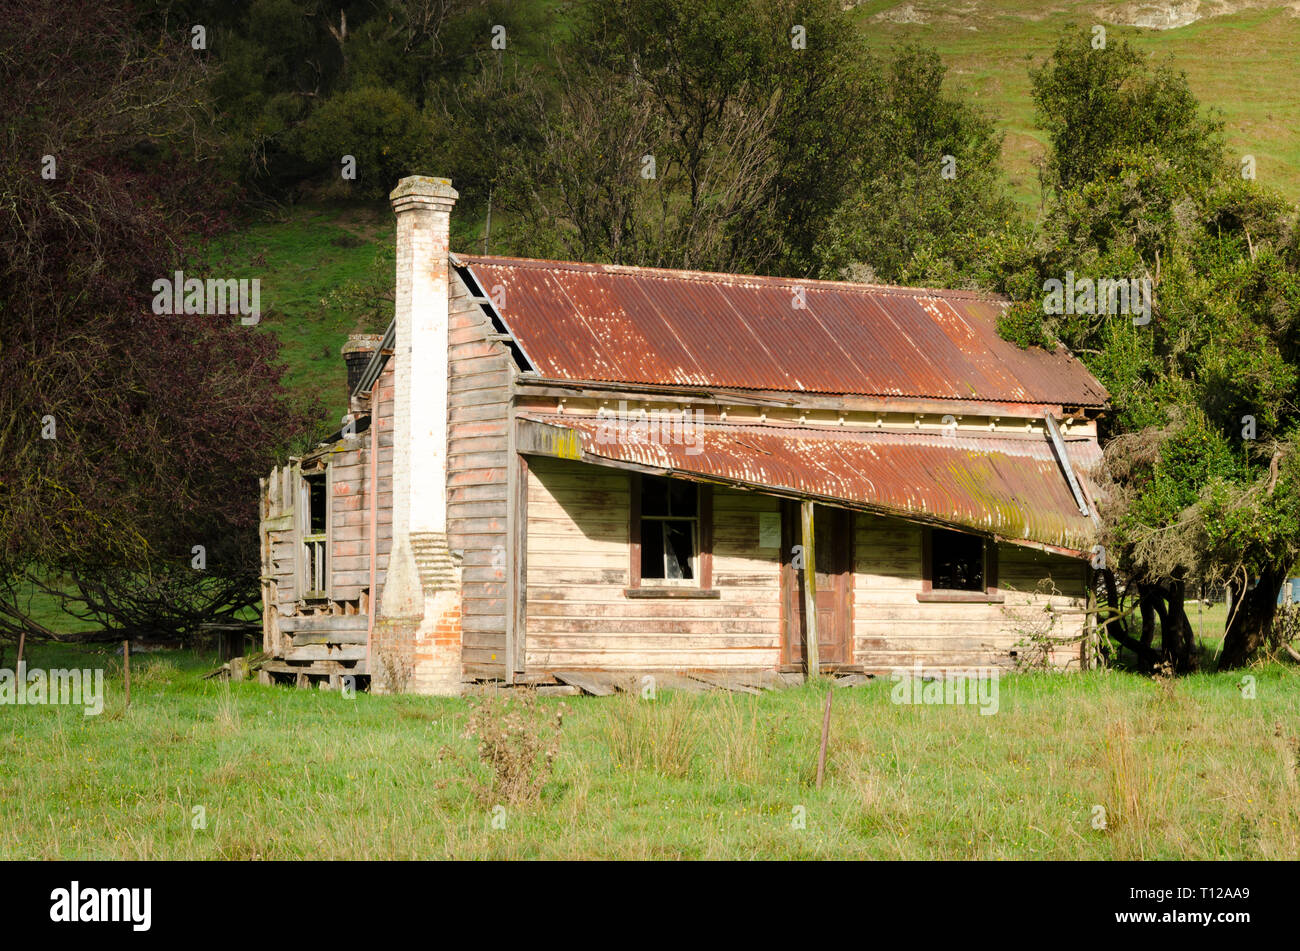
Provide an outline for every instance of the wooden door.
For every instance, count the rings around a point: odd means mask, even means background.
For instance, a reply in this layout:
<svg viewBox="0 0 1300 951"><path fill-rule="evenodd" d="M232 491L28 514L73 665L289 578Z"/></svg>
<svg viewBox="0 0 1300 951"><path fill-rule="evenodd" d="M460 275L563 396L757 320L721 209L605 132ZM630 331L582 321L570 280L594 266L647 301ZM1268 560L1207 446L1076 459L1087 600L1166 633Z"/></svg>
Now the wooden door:
<svg viewBox="0 0 1300 951"><path fill-rule="evenodd" d="M821 666L851 664L852 512L816 504L813 519L818 656ZM805 572L795 564L796 545L802 553L800 504L796 502L784 502L782 511L783 533L782 559L784 635L782 657L784 666L804 665L807 628L804 618L805 588Z"/></svg>

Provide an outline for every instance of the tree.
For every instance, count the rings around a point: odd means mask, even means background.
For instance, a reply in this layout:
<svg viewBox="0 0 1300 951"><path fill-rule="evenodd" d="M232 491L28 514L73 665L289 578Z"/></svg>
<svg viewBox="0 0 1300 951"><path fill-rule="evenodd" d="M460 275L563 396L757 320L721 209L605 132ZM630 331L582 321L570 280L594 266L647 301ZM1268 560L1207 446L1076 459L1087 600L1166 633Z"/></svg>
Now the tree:
<svg viewBox="0 0 1300 951"><path fill-rule="evenodd" d="M154 313L154 282L196 262L196 240L218 228L229 195L212 175L213 141L204 67L182 35L142 35L125 11L110 4L34 2L6 12L6 29L0 42L0 109L10 118L0 168L0 494L0 632L44 632L21 597L29 584L68 574L94 596L83 601L108 625L131 627L115 608L116 579L129 578L139 604L140 579L191 570L193 545L207 548L204 580L188 586L212 612L257 600L256 474L270 467L278 448L305 425L305 416L288 408L279 389L275 339L227 315ZM151 623L167 627L167 591L156 587Z"/></svg>
<svg viewBox="0 0 1300 951"><path fill-rule="evenodd" d="M1066 28L1047 62L1030 73L1039 126L1048 133L1051 148L1044 179L1051 188L1069 189L1098 179L1110 153L1148 147L1175 161L1184 172L1204 181L1218 176L1222 170L1223 151L1222 120L1204 113L1182 74L1168 61L1153 63L1126 41L1109 41L1099 48L1094 47L1092 34L1085 29Z"/></svg>
<svg viewBox="0 0 1300 951"><path fill-rule="evenodd" d="M819 270L827 277L849 276L871 281L949 286L972 285L988 282L980 270L990 244L1020 229L1019 214L1007 192L999 163L1001 139L990 118L942 90L946 70L936 52L914 45L895 50L878 104L857 120L868 122L872 131L869 142L854 155L853 188L835 211L817 244Z"/></svg>
<svg viewBox="0 0 1300 951"><path fill-rule="evenodd" d="M936 54L913 46L897 51L884 68L866 49L860 31L834 0L734 3L721 0L595 0L585 8L571 40L558 48L558 81L521 77L528 89L508 122L516 145L499 153L508 173L497 180L498 196L518 226L505 240L519 253L663 266L800 276L857 277L873 280L973 281L973 263L987 257L985 246L1019 224L997 166L1001 140L988 119L942 91L944 69Z"/></svg>
<svg viewBox="0 0 1300 951"><path fill-rule="evenodd" d="M1084 31L1067 31L1046 63L1031 73L1036 107L1052 143L1044 178L1049 187L1041 229L1027 241L1001 248L999 287L1020 300L1004 324L1004 334L1023 344L1061 340L1083 359L1111 393L1112 411L1105 419L1103 538L1111 568L1119 565L1143 622L1135 637L1119 619L1109 629L1148 666L1163 662L1183 671L1196 665L1192 632L1183 607L1189 580L1223 580L1235 595L1219 666L1242 665L1267 641L1278 585L1300 549L1294 462L1297 432L1289 423L1300 395L1300 290L1294 209L1253 181L1242 181L1223 153L1219 122L1201 112L1183 77L1120 43L1093 50ZM1051 281L1079 288L1072 307L1048 307ZM1106 578L1107 597L1117 618L1121 594L1113 576ZM1121 286L1136 296L1127 307L1111 289ZM1152 647L1157 618L1162 648Z"/></svg>
<svg viewBox="0 0 1300 951"><path fill-rule="evenodd" d="M842 201L852 173L850 158L871 132L857 114L873 100L874 69L851 22L834 2L727 3L720 0L595 0L582 13L571 39L557 48L558 78L554 84L535 83L511 123L522 145L510 151L499 195L513 216L529 224L520 228L518 250L638 264L773 273L808 273L814 265L813 248L829 213Z"/></svg>
<svg viewBox="0 0 1300 951"><path fill-rule="evenodd" d="M437 171L433 151L434 129L430 121L393 89L369 86L339 92L315 110L286 136L286 147L301 160L304 171L328 182L331 195L384 198L400 178L410 174L433 174ZM344 156L352 156L354 178L346 179L341 175Z"/></svg>
<svg viewBox="0 0 1300 951"><path fill-rule="evenodd" d="M453 113L459 91L497 60L529 57L545 33L540 24L549 13L541 5L492 0L256 0L244 4L213 5L194 0L171 0L147 20L158 29L173 21L206 24L209 35L206 56L212 65L214 102L228 165L249 189L279 201L318 191L333 199L350 192L369 199L393 186L393 169L401 165L400 175L430 169L435 175L467 171L445 127L459 117ZM344 155L357 157L357 188L339 174ZM458 177L463 193L477 184L468 176Z"/></svg>

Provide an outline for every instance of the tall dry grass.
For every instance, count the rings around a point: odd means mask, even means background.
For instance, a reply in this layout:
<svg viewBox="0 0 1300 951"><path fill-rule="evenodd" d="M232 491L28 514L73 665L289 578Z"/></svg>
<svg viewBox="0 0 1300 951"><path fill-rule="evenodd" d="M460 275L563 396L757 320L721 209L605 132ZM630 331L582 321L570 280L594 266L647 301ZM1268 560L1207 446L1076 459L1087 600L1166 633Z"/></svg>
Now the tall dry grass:
<svg viewBox="0 0 1300 951"><path fill-rule="evenodd" d="M642 699L638 693L628 691L609 701L603 717L604 733L612 759L619 768L651 771L665 777L684 778L689 774L698 752L703 725L697 711L688 696L675 692L661 692L653 699Z"/></svg>

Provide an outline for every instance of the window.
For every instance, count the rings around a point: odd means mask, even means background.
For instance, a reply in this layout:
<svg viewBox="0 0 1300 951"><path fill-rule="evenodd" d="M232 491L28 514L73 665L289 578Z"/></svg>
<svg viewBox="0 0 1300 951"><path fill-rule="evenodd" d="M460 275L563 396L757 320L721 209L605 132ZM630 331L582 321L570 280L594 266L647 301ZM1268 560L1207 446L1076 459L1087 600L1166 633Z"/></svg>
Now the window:
<svg viewBox="0 0 1300 951"><path fill-rule="evenodd" d="M984 591L984 541L980 537L959 532L935 529L931 536L932 568L931 580L933 588L943 590Z"/></svg>
<svg viewBox="0 0 1300 951"><path fill-rule="evenodd" d="M327 573L328 527L329 510L326 472L321 470L315 472L303 473L300 492L301 505L300 528L302 542L301 547L301 598L327 598L328 578Z"/></svg>
<svg viewBox="0 0 1300 951"><path fill-rule="evenodd" d="M631 500L630 523L631 586L625 592L630 597L716 597L719 592L712 590L711 524L712 496L711 487L680 479L634 475L631 479Z"/></svg>
<svg viewBox="0 0 1300 951"><path fill-rule="evenodd" d="M980 536L963 532L928 527L924 532L923 554L924 570L922 590L917 597L923 601L948 601L961 600L999 602L1004 599L997 591L996 564L996 548Z"/></svg>
<svg viewBox="0 0 1300 951"><path fill-rule="evenodd" d="M646 580L694 580L696 576L699 524L698 488L695 483L656 477L644 477L642 481L641 504L641 579Z"/></svg>
<svg viewBox="0 0 1300 951"><path fill-rule="evenodd" d="M327 501L325 480L323 473L309 475L304 478L308 488L308 535L326 534L327 529Z"/></svg>

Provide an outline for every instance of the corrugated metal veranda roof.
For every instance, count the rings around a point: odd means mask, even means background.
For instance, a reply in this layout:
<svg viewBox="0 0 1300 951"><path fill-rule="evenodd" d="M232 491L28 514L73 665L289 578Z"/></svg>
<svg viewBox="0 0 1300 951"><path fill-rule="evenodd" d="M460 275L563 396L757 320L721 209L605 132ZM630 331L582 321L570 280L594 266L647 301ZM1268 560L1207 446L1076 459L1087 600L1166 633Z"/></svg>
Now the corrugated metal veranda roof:
<svg viewBox="0 0 1300 951"><path fill-rule="evenodd" d="M522 417L531 427L519 449L600 464L605 460L794 496L810 497L917 520L958 526L1010 540L1026 541L1075 553L1087 552L1095 540L1093 522L1080 511L1048 437L1043 434L977 436L873 430L820 432L809 428L703 423L678 438L665 438L613 418L539 414ZM1081 476L1097 461L1095 443L1087 439L1068 439L1072 467Z"/></svg>

